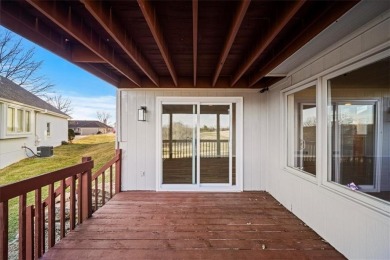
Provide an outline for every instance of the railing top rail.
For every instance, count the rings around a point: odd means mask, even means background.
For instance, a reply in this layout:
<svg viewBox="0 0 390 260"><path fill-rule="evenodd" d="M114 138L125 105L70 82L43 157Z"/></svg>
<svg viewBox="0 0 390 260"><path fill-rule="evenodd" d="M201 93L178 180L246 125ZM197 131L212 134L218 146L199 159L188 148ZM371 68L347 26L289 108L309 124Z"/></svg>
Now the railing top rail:
<svg viewBox="0 0 390 260"><path fill-rule="evenodd" d="M93 180L97 178L101 174L114 164L116 162L119 160L120 160L120 155L118 152L111 160L106 163L98 170L93 174L91 179Z"/></svg>
<svg viewBox="0 0 390 260"><path fill-rule="evenodd" d="M21 195L61 180L77 174L85 172L93 168L93 160L85 162L79 164L62 169L30 178L17 182L1 186L0 187L0 202L4 202L8 200Z"/></svg>

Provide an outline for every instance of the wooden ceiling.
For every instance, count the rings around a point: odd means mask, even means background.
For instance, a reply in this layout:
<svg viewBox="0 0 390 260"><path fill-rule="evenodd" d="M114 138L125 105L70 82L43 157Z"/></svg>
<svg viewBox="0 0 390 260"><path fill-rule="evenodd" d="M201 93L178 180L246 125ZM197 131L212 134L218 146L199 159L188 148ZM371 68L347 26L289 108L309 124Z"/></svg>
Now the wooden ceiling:
<svg viewBox="0 0 390 260"><path fill-rule="evenodd" d="M266 76L273 69L355 5L357 1L198 1L151 1L141 0L135 1L111 0L107 1L85 0L76 1L2 0L0 4L0 24L83 68L119 88L143 88L175 87L182 88L258 88L265 87L281 79L283 75L272 77Z"/></svg>

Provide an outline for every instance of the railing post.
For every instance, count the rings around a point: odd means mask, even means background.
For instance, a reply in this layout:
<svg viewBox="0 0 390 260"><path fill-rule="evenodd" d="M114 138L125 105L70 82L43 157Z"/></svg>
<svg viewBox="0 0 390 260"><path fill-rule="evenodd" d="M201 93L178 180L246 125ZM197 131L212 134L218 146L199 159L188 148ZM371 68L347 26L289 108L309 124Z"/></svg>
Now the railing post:
<svg viewBox="0 0 390 260"><path fill-rule="evenodd" d="M0 203L0 243L1 255L0 259L8 259L8 201L6 201Z"/></svg>
<svg viewBox="0 0 390 260"><path fill-rule="evenodd" d="M119 158L119 160L115 162L115 194L119 193L121 190L121 166L122 154L121 149L117 149L116 152L116 154Z"/></svg>
<svg viewBox="0 0 390 260"><path fill-rule="evenodd" d="M81 203L82 207L81 212L81 220L83 221L87 219L92 216L92 187L91 180L92 168L81 174L82 181L81 194L82 194L81 199ZM91 157L83 157L81 162L87 162L92 160Z"/></svg>

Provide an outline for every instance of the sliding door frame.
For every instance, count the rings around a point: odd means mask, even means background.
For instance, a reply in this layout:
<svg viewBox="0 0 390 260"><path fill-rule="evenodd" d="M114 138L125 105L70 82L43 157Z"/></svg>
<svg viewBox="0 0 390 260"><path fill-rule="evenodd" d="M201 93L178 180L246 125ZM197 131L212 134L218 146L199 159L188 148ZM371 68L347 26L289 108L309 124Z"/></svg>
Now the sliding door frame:
<svg viewBox="0 0 390 260"><path fill-rule="evenodd" d="M243 97L180 97L156 97L156 191L219 191L223 192L228 191L243 191ZM196 160L197 166L197 184L163 184L162 153L162 106L165 104L190 105L197 105L197 138L200 135L199 122L200 105L205 105L209 104L218 105L230 105L230 115L232 110L232 103L236 104L235 140L236 164L236 185L232 185L232 144L232 136L230 133L229 142L229 183L224 184L220 183L206 183L202 184L200 180L200 158ZM197 141L197 153L200 148L200 140ZM230 117L230 125L232 125L232 115Z"/></svg>

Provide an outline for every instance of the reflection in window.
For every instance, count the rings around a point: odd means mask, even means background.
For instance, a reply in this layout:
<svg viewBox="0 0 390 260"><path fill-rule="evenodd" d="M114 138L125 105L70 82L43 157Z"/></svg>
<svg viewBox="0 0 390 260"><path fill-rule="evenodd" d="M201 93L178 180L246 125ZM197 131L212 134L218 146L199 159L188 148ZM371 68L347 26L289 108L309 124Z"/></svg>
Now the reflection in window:
<svg viewBox="0 0 390 260"><path fill-rule="evenodd" d="M31 112L29 111L24 112L27 114L25 114L26 116L26 132L30 132L31 130Z"/></svg>
<svg viewBox="0 0 390 260"><path fill-rule="evenodd" d="M50 136L51 134L51 125L52 124L48 123L47 122L46 131L47 136Z"/></svg>
<svg viewBox="0 0 390 260"><path fill-rule="evenodd" d="M312 86L305 89L292 93L287 96L287 117L288 125L287 123L288 133L288 166L316 176L316 124L317 120L316 111L316 86Z"/></svg>
<svg viewBox="0 0 390 260"><path fill-rule="evenodd" d="M24 114L24 111L19 109L17 109L17 132L23 132Z"/></svg>
<svg viewBox="0 0 390 260"><path fill-rule="evenodd" d="M15 109L10 107L9 107L7 109L7 132L11 132L9 133L15 132Z"/></svg>
<svg viewBox="0 0 390 260"><path fill-rule="evenodd" d="M390 65L390 58L383 60L328 80L328 125L329 141L328 154L330 163L329 180L350 187L353 182L361 191L390 202L390 85L389 77Z"/></svg>

